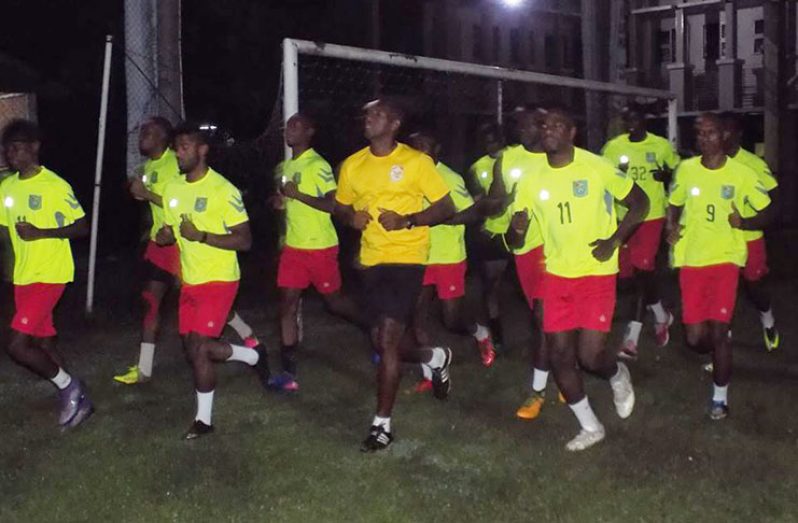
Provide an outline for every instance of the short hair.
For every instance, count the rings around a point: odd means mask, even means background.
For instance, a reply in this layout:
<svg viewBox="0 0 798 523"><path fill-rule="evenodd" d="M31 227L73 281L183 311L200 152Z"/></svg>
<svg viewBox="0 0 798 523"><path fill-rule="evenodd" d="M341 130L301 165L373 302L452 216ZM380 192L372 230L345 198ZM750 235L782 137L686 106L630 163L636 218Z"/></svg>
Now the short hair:
<svg viewBox="0 0 798 523"><path fill-rule="evenodd" d="M383 108L397 120L404 124L406 116L407 115L402 103L396 98L389 96L385 96L376 99L365 104L362 108L365 110L369 108L378 106Z"/></svg>
<svg viewBox="0 0 798 523"><path fill-rule="evenodd" d="M152 116L146 120L146 124L152 125L156 127L161 130L164 134L167 140L171 142L173 136L174 128L172 124L169 120L164 117L160 116Z"/></svg>
<svg viewBox="0 0 798 523"><path fill-rule="evenodd" d="M10 121L3 130L1 142L4 146L12 142L20 142L33 143L41 141L41 133L37 124L29 120L17 118Z"/></svg>
<svg viewBox="0 0 798 523"><path fill-rule="evenodd" d="M724 126L724 122L721 117L718 113L710 112L703 112L698 115L696 119L696 124L700 120L707 120L711 121L716 124L717 124L722 130Z"/></svg>
<svg viewBox="0 0 798 523"><path fill-rule="evenodd" d="M724 128L733 131L738 132L742 132L743 128L742 121L738 114L730 111L726 111L719 114L720 120Z"/></svg>
<svg viewBox="0 0 798 523"><path fill-rule="evenodd" d="M295 117L304 122L306 126L315 130L318 131L318 122L316 118L311 114L307 112L301 111L303 112L298 112L291 116L291 119Z"/></svg>
<svg viewBox="0 0 798 523"><path fill-rule="evenodd" d="M543 109L544 114L548 115L553 113L559 115L565 119L571 127L578 127L575 119L569 109L562 105L553 105Z"/></svg>
<svg viewBox="0 0 798 523"><path fill-rule="evenodd" d="M500 139L504 138L503 137L503 130L499 124L494 122L484 122L478 126L477 131L480 136L493 135Z"/></svg>
<svg viewBox="0 0 798 523"><path fill-rule="evenodd" d="M211 135L198 124L193 122L182 122L176 126L173 131L173 139L175 140L180 136L186 135L190 136L201 144L204 145L210 145L211 141Z"/></svg>

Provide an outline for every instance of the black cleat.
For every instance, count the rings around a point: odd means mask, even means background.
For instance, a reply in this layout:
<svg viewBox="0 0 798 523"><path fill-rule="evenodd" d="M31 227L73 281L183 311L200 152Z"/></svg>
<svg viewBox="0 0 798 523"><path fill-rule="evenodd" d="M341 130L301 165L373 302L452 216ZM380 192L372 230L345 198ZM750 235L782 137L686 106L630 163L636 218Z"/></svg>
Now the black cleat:
<svg viewBox="0 0 798 523"><path fill-rule="evenodd" d="M436 369L432 369L432 380L434 397L440 400L444 400L447 399L451 386L449 372L449 368L451 363L452 357L451 349L447 348L443 348L445 355L445 360L442 366Z"/></svg>
<svg viewBox="0 0 798 523"><path fill-rule="evenodd" d="M257 362L254 367L255 371L258 376L259 380L264 388L269 388L270 375L270 371L268 359L268 355L266 349L262 344L258 344L253 348L257 353L259 357Z"/></svg>
<svg viewBox="0 0 798 523"><path fill-rule="evenodd" d="M375 425L370 427L369 435L363 442L360 448L361 452L373 452L385 449L392 443L393 439L392 433L385 431L383 426L379 425Z"/></svg>
<svg viewBox="0 0 798 523"><path fill-rule="evenodd" d="M212 433L214 431L214 427L212 425L208 425L203 422L199 420L195 420L192 424L188 430L184 435L183 439L188 440L193 440Z"/></svg>

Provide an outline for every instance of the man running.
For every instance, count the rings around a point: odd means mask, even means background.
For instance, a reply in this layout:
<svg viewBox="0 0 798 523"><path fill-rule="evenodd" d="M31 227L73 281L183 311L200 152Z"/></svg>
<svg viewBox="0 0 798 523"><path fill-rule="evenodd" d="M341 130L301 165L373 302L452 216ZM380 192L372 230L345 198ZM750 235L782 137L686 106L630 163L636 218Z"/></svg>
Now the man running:
<svg viewBox="0 0 798 523"><path fill-rule="evenodd" d="M75 427L87 419L93 412L93 405L79 379L66 370L63 356L56 348L56 332L53 322L53 313L68 283L74 280L74 265L70 241L88 235L88 226L85 214L69 183L41 164L39 158L41 143L39 128L32 122L18 119L10 122L2 132L2 144L6 160L13 173L0 184L0 200L3 206L0 215L0 225L9 236L14 254L14 267L13 274L15 315L12 320L8 352L11 359L40 377L53 383L58 391L60 407L58 423L65 429Z"/></svg>
<svg viewBox="0 0 798 523"><path fill-rule="evenodd" d="M647 131L645 118L641 110L631 107L625 109L622 116L626 132L610 140L603 148L602 155L629 175L632 179L646 194L650 202L648 214L622 248L619 255L620 273L621 278L633 276L636 296L633 319L627 327L619 354L633 359L638 353L638 344L646 308L653 313L655 320L654 327L656 343L661 347L669 342L669 328L674 319L672 313L666 310L662 304L655 264L664 226L667 201L665 188L670 181L672 171L681 161L668 140ZM620 204L618 210L620 220L627 210Z"/></svg>
<svg viewBox="0 0 798 523"><path fill-rule="evenodd" d="M184 284L181 289L179 304L179 327L187 357L193 368L198 410L194 420L184 439L194 439L213 432L212 409L216 382L214 362L238 361L254 367L262 384L266 387L269 377L267 354L262 345L252 348L224 343L218 340L237 294L240 272L236 252L250 249L251 237L247 214L239 191L221 175L207 166L208 138L197 126L185 124L175 131L175 150L180 171L186 176L167 184L163 192L164 224L155 237L160 246L178 243Z"/></svg>
<svg viewBox="0 0 798 523"><path fill-rule="evenodd" d="M772 219L769 210L770 199L756 172L741 163L727 156L723 138L724 126L717 114L703 113L695 122L696 140L701 156L685 160L677 170L670 193L668 215L668 241L673 247L673 266L680 268L679 277L682 300L682 312L688 346L694 351L712 356L713 370L713 392L708 415L713 421L728 417L728 390L732 369L732 348L729 329L735 306L740 268L745 266L747 253L744 231L761 230ZM743 219L739 210L748 205L757 215Z"/></svg>
<svg viewBox="0 0 798 523"><path fill-rule="evenodd" d="M406 331L421 290L429 248L429 227L445 222L454 215L454 207L448 188L428 156L401 143L396 138L404 117L397 103L389 99L380 99L365 105L364 134L370 145L345 159L341 169L335 212L343 223L362 232L360 258L366 309L372 316L372 341L379 355L377 411L361 450L371 452L387 448L394 439L391 427L391 415L399 383L401 362L428 365L432 374L433 392L436 398L445 399L450 390L449 368L452 356L449 348L420 348ZM423 209L424 199L430 202L429 208Z"/></svg>
<svg viewBox="0 0 798 523"><path fill-rule="evenodd" d="M338 262L338 238L330 216L335 204L336 181L330 164L311 147L317 128L315 121L307 115L298 113L288 120L285 130L285 141L292 151L292 158L281 163L281 193L284 197L286 233L278 268L277 284L280 291L280 322L281 344L280 357L283 373L272 378L270 386L279 391L298 392L296 353L299 337L299 306L303 291L312 284L321 295L328 310L353 322L361 324L359 311L353 301L341 293L341 277Z"/></svg>
<svg viewBox="0 0 798 523"><path fill-rule="evenodd" d="M569 114L561 109L549 109L545 117L543 128L543 146L547 155L546 163L534 173L521 179L517 188L508 238L515 247L522 244L531 220L537 220L542 234L546 264L543 326L555 379L563 395L579 421L582 430L565 447L571 451L585 450L604 439L606 430L594 413L585 394L580 368L610 381L618 416L626 419L633 410L635 398L629 371L606 347L606 339L612 323L616 297L617 251L646 213L648 205L645 193L626 176L604 159L574 146L576 126ZM617 223L614 202L617 198L630 210L621 222Z"/></svg>

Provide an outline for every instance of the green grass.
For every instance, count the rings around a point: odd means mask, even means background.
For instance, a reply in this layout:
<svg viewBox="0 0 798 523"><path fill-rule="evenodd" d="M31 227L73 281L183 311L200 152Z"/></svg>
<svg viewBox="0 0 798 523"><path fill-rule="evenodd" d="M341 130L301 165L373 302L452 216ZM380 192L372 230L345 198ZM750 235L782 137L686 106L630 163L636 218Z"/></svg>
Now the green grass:
<svg viewBox="0 0 798 523"><path fill-rule="evenodd" d="M48 383L37 382L3 356L0 360L0 521L539 521L798 521L795 498L798 487L798 424L794 419L797 358L791 347L798 335L791 306L798 291L795 279L780 279L775 287L784 341L782 350L768 355L761 346L758 318L747 303L740 301L735 329L735 373L730 390L731 417L723 422L710 422L705 415L712 380L700 370L701 359L685 352L678 325L669 348L654 348L649 330L644 331L640 360L631 365L638 403L631 418L622 422L615 414L608 384L594 379L586 381L592 404L607 427L607 439L595 448L574 455L562 448L578 427L569 409L557 403L553 383L541 418L533 422L519 422L513 415L523 397L528 373L524 347L531 341L521 300L508 290L505 323L511 351L490 370L483 369L470 342L445 336L455 347L452 397L445 402L407 393L415 378L408 368L393 417L396 441L387 452L366 456L357 451L374 410L374 373L364 335L324 313L317 299L306 300L306 338L300 361L302 392L295 396L267 395L259 389L251 369L239 364L220 365L214 413L215 435L189 443L179 439L193 417L194 402L190 372L182 357L171 313L156 359L155 380L139 387L116 386L110 378L135 360L138 327L124 294L117 303L107 302L91 324L69 319L80 304L79 292L72 288L60 313L61 345L75 369L89 384L99 412L82 427L63 435L55 425L53 391ZM241 310L271 347L276 347L275 306L258 303L260 291L251 287L242 295ZM612 342L617 343L620 322Z"/></svg>

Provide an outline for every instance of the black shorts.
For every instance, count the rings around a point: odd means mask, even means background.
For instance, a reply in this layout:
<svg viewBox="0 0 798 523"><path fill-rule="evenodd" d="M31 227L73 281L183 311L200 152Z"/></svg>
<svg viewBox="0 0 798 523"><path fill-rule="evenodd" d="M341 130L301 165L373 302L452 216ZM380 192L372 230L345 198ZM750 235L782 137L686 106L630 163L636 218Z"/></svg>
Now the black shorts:
<svg viewBox="0 0 798 523"><path fill-rule="evenodd" d="M362 303L371 325L375 325L382 317L390 318L407 325L411 321L422 286L425 267L421 265L399 264L384 264L363 268L361 275L363 299Z"/></svg>
<svg viewBox="0 0 798 523"><path fill-rule="evenodd" d="M145 258L142 262L142 275L144 281L156 281L171 286L175 285L177 282L177 278L169 272L159 267Z"/></svg>
<svg viewBox="0 0 798 523"><path fill-rule="evenodd" d="M479 230L474 233L472 237L473 245L473 258L477 263L482 264L495 261L509 261L512 256L504 241L503 235L499 234L493 234L483 230Z"/></svg>

